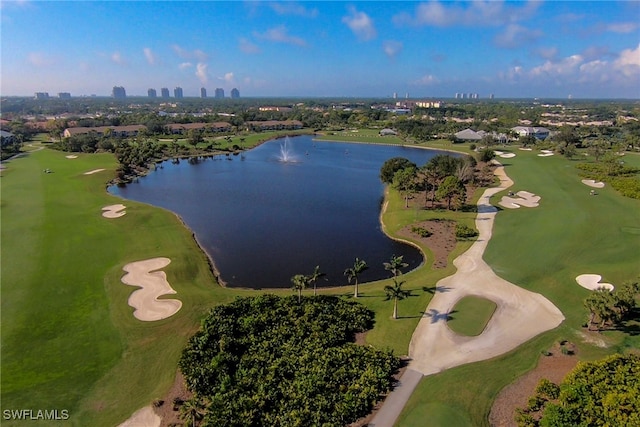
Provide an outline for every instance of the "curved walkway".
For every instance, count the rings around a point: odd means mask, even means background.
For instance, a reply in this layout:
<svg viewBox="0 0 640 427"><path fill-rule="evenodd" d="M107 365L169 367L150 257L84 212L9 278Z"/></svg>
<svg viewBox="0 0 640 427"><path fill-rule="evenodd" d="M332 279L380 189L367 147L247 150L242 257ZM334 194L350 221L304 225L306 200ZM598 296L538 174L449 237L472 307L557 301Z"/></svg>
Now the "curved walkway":
<svg viewBox="0 0 640 427"><path fill-rule="evenodd" d="M565 319L559 309L543 296L523 289L497 276L482 258L483 254L492 235L493 224L497 209L488 202L491 196L513 185L513 181L505 174L503 166L498 164L495 173L500 180L500 186L485 190L478 203L478 215L475 222L480 236L468 250L453 261L457 269L455 274L439 281L436 286L442 290L435 294L412 336L409 349L410 364L400 381L400 386L391 393L370 424L371 427L392 427L422 375L434 374L456 366L492 358L510 351L534 337L559 325ZM492 300L497 304L497 308L482 334L476 337L467 337L456 334L449 329L446 322L448 315L460 299L470 294Z"/></svg>

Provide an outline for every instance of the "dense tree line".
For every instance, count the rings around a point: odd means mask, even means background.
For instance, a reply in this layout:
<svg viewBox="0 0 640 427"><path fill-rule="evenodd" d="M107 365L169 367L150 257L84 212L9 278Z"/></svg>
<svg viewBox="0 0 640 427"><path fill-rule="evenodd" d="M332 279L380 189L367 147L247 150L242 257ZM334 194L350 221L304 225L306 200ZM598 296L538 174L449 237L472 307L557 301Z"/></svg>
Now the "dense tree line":
<svg viewBox="0 0 640 427"><path fill-rule="evenodd" d="M558 386L544 378L539 384L527 407L517 411L516 418L519 427L613 426L618 427L635 427L640 425L640 356L633 354L623 355L617 354L596 362L581 362Z"/></svg>
<svg viewBox="0 0 640 427"><path fill-rule="evenodd" d="M399 367L399 360L390 353L353 344L354 334L370 329L373 325L374 313L358 303L328 296L304 297L299 302L296 297L278 297L270 295L248 298L239 298L232 303L215 307L202 322L201 329L191 338L180 359L179 365L189 389L195 393L194 401L202 408L202 426L344 426L369 413L378 399L391 388L393 374Z"/></svg>
<svg viewBox="0 0 640 427"><path fill-rule="evenodd" d="M598 331L616 326L628 318L633 312L637 305L636 301L636 297L640 292L640 284L637 282L626 282L611 291L607 289L600 289L592 291L584 302L584 306L589 310L589 318L587 326L590 330L595 327Z"/></svg>

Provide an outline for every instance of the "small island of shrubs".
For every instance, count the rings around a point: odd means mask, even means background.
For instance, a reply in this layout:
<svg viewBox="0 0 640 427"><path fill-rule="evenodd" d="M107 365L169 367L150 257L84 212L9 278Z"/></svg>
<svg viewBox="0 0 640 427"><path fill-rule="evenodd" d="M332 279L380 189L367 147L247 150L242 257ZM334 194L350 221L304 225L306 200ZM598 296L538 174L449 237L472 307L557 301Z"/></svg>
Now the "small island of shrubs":
<svg viewBox="0 0 640 427"><path fill-rule="evenodd" d="M400 360L391 353L354 343L355 334L373 328L374 313L361 304L331 296L303 297L300 301L295 297L278 297L270 294L256 297L239 298L232 303L215 307L202 322L201 328L190 340L181 357L179 364L188 388L194 393L193 403L201 407L202 425L251 426L345 426L370 413L376 403L391 388L394 374L400 368Z"/></svg>

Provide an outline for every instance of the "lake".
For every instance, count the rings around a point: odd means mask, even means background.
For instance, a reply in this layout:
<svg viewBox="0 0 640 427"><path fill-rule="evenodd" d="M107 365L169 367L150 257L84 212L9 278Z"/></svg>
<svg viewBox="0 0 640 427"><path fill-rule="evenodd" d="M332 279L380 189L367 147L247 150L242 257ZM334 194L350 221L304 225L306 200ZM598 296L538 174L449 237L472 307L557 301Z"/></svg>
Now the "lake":
<svg viewBox="0 0 640 427"><path fill-rule="evenodd" d="M379 171L385 161L393 157L404 157L421 166L440 152L409 147L315 141L311 135L269 141L240 155L218 156L189 161L183 160L176 164L171 161L162 162L151 174L123 187L111 186L109 192L120 197L159 206L177 213L192 230L203 248L213 259L222 280L230 287L265 288L287 288L291 286L291 277L296 274L311 274L316 264L327 276L318 282L318 286L347 285L344 270L352 266L355 258L365 259L370 268L360 276L360 283L390 277L382 265L394 255L402 255L409 266L405 272L415 268L423 262L422 254L414 247L389 239L382 231L379 217L383 201L384 188L379 178ZM280 160L282 147L285 141L291 158L287 163Z"/></svg>

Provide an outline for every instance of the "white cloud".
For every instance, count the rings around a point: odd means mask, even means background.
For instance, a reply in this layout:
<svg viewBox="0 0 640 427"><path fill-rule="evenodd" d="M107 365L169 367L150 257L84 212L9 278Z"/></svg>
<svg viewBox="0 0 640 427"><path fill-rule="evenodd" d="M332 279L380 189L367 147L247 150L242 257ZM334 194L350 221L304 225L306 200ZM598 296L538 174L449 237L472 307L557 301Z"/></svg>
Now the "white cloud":
<svg viewBox="0 0 640 427"><path fill-rule="evenodd" d="M200 49L192 50L194 51L187 50L176 44L171 45L171 47L178 56L183 59L196 59L202 63L208 59L208 55Z"/></svg>
<svg viewBox="0 0 640 427"><path fill-rule="evenodd" d="M196 67L196 71L195 74L203 85L207 84L208 82L208 76L207 72L208 64L204 63L198 63Z"/></svg>
<svg viewBox="0 0 640 427"><path fill-rule="evenodd" d="M392 40L388 40L383 42L383 50L386 55L391 58L395 58L395 57L403 48L403 44L400 42Z"/></svg>
<svg viewBox="0 0 640 427"><path fill-rule="evenodd" d="M143 50L146 59L150 66L151 65L156 65L157 63L157 59L155 55L150 48L146 47Z"/></svg>
<svg viewBox="0 0 640 427"><path fill-rule="evenodd" d="M32 52L27 55L27 62L32 65L39 68L53 65L55 63L55 59L41 52Z"/></svg>
<svg viewBox="0 0 640 427"><path fill-rule="evenodd" d="M286 1L288 2L281 3L283 2L270 3L270 8L280 15L294 15L311 18L315 18L318 14L318 10L314 8L313 9L309 9L299 3Z"/></svg>
<svg viewBox="0 0 640 427"><path fill-rule="evenodd" d="M414 84L425 86L436 84L440 82L440 80L434 76L430 74L422 77L414 82Z"/></svg>
<svg viewBox="0 0 640 427"><path fill-rule="evenodd" d="M636 80L639 80L640 72L640 43L636 49L627 49L622 51L617 59L615 60L613 65L616 70L620 72L627 77L635 77Z"/></svg>
<svg viewBox="0 0 640 427"><path fill-rule="evenodd" d="M502 33L499 34L493 39L497 46L505 48L516 48L528 43L530 43L541 37L542 33L540 30L530 30L517 24L509 24Z"/></svg>
<svg viewBox="0 0 640 427"><path fill-rule="evenodd" d="M119 65L126 65L126 61L123 57L119 51L115 51L117 52L112 53L110 57L111 61Z"/></svg>
<svg viewBox="0 0 640 427"><path fill-rule="evenodd" d="M249 54L253 54L258 53L260 52L260 48L255 44L245 38L241 38L239 41L239 49L243 52Z"/></svg>
<svg viewBox="0 0 640 427"><path fill-rule="evenodd" d="M235 81L233 72L227 72L229 73L225 73L225 75L221 78L220 79L225 81L228 84L234 84Z"/></svg>
<svg viewBox="0 0 640 427"><path fill-rule="evenodd" d="M293 36L288 34L288 30L284 26L280 26L268 30L264 33L254 33L255 36L262 39L274 42L290 44L300 46L306 46L305 40L299 37Z"/></svg>
<svg viewBox="0 0 640 427"><path fill-rule="evenodd" d="M184 62L180 64L179 63L178 67L180 70L184 70L189 68L193 66L193 64L189 62Z"/></svg>
<svg viewBox="0 0 640 427"><path fill-rule="evenodd" d="M626 22L622 23L614 23L606 25L606 30L611 32L620 33L631 33L638 30L640 26L637 22Z"/></svg>
<svg viewBox="0 0 640 427"><path fill-rule="evenodd" d="M376 37L377 33L372 20L366 13L358 11L353 5L349 10L350 15L342 18L342 22L346 24L356 36L360 40L365 41L370 40Z"/></svg>
<svg viewBox="0 0 640 427"><path fill-rule="evenodd" d="M405 12L395 15L392 20L396 25L423 26L437 26L442 27L455 26L471 26L480 27L505 25L528 19L535 14L540 2L532 1L510 5L500 1L475 1L467 3L463 6L458 3L445 3L435 0L417 4L413 15Z"/></svg>
<svg viewBox="0 0 640 427"><path fill-rule="evenodd" d="M555 47L546 48L542 47L542 48L537 49L536 52L541 58L549 60L552 60L556 58L558 53L558 49Z"/></svg>

